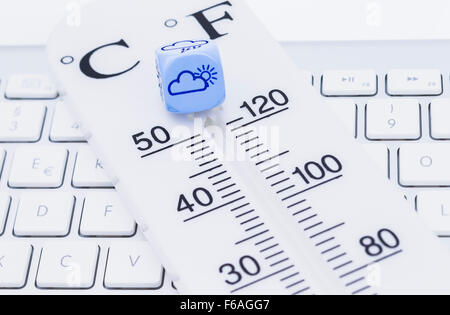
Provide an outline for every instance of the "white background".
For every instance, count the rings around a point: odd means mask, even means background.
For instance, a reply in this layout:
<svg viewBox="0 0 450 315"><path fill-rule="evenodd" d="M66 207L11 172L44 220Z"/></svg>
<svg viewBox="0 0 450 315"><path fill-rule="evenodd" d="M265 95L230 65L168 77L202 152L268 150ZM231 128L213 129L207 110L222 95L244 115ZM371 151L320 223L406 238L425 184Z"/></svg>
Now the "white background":
<svg viewBox="0 0 450 315"><path fill-rule="evenodd" d="M349 40L372 39L423 39L450 38L450 1L446 0L246 0L266 25L271 33L280 41L307 40ZM52 28L60 18L67 14L67 4L72 2L85 3L91 0L0 0L0 44L16 45L25 44L44 44Z"/></svg>

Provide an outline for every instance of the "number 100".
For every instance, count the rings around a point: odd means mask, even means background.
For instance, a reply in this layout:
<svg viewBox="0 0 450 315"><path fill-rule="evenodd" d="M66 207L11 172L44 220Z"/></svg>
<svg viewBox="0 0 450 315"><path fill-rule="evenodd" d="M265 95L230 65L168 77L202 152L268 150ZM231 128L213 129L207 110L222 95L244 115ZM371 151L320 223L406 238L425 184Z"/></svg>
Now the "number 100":
<svg viewBox="0 0 450 315"><path fill-rule="evenodd" d="M299 175L306 184L310 184L314 180L321 180L325 178L328 172L334 174L342 172L342 164L339 159L332 155L326 155L322 158L320 163L312 161L305 164L303 169L297 167L293 173L293 175Z"/></svg>

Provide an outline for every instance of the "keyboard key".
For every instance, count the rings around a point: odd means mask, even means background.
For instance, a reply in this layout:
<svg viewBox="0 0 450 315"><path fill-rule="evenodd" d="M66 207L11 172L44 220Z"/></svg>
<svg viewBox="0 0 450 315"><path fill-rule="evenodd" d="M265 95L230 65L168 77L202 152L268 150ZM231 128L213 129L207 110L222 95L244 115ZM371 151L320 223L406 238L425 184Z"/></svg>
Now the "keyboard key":
<svg viewBox="0 0 450 315"><path fill-rule="evenodd" d="M68 235L72 218L74 203L74 196L68 193L58 192L45 193L23 193L20 198L19 203L18 210L14 227L14 233L16 236L35 237L39 236L44 237L51 237L49 236L59 237Z"/></svg>
<svg viewBox="0 0 450 315"><path fill-rule="evenodd" d="M372 70L361 70L357 71L353 70L338 70L334 71L325 71L322 80L322 93L326 96L373 96L377 94L377 74Z"/></svg>
<svg viewBox="0 0 450 315"><path fill-rule="evenodd" d="M418 194L417 199L417 208L418 212L428 224L431 229L436 233L441 236L450 236L450 191L426 191Z"/></svg>
<svg viewBox="0 0 450 315"><path fill-rule="evenodd" d="M27 244L16 242L9 242L0 242L0 288L5 289L18 289L23 287L26 285L33 248Z"/></svg>
<svg viewBox="0 0 450 315"><path fill-rule="evenodd" d="M438 100L434 100L431 104L430 108L431 126L431 135L434 139L445 140L450 140L450 125L449 121L450 115L450 99L440 99Z"/></svg>
<svg viewBox="0 0 450 315"><path fill-rule="evenodd" d="M57 188L62 185L66 166L68 153L66 149L60 147L50 146L23 146L16 149L9 179L9 186L13 188Z"/></svg>
<svg viewBox="0 0 450 315"><path fill-rule="evenodd" d="M14 75L9 78L6 89L6 97L12 99L52 99L57 98L58 94L54 85L50 82L49 78L43 75L29 74L22 74L18 75Z"/></svg>
<svg viewBox="0 0 450 315"><path fill-rule="evenodd" d="M344 126L348 132L348 137L354 138L356 134L356 119L357 109L356 105L354 101L349 99L326 99L325 102L327 104L331 107L333 111L340 120L344 125Z"/></svg>
<svg viewBox="0 0 450 315"><path fill-rule="evenodd" d="M419 101L412 99L377 99L368 102L366 108L366 135L369 140L415 140L421 138L421 111Z"/></svg>
<svg viewBox="0 0 450 315"><path fill-rule="evenodd" d="M442 76L440 71L432 69L428 70L424 69L420 70L421 69L396 69L389 72L387 76L387 94L394 96L434 96L442 94L443 90L442 83Z"/></svg>
<svg viewBox="0 0 450 315"><path fill-rule="evenodd" d="M428 187L450 186L450 146L447 144L425 144L406 144L401 146L399 153L399 181L401 185L409 187L409 186Z"/></svg>
<svg viewBox="0 0 450 315"><path fill-rule="evenodd" d="M147 242L128 242L123 244L116 244L110 247L108 257L108 261L106 269L104 283L106 288L113 289L156 289L162 286L163 270L161 265L153 254Z"/></svg>
<svg viewBox="0 0 450 315"><path fill-rule="evenodd" d="M0 102L0 142L37 142L41 137L44 119L45 119L46 107L41 102L25 101L12 101L8 102Z"/></svg>
<svg viewBox="0 0 450 315"><path fill-rule="evenodd" d="M369 144L364 144L363 147L382 172L382 174L387 174L388 177L388 171L389 165L388 163L389 151L386 145L384 144L371 143Z"/></svg>
<svg viewBox="0 0 450 315"><path fill-rule="evenodd" d="M81 188L113 188L113 184L106 174L100 161L93 154L89 148L85 147L86 148L80 148L78 152L73 177L72 183L74 187Z"/></svg>
<svg viewBox="0 0 450 315"><path fill-rule="evenodd" d="M85 139L80 129L80 125L73 120L68 111L65 104L61 102L58 102L55 107L52 125L50 133L50 140L54 142L84 142Z"/></svg>
<svg viewBox="0 0 450 315"><path fill-rule="evenodd" d="M125 237L134 236L136 229L136 225L134 221L126 210L122 205L115 190L110 192L101 192L89 194L85 199L80 228L80 234L83 236L88 236L92 237L99 236L108 236Z"/></svg>
<svg viewBox="0 0 450 315"><path fill-rule="evenodd" d="M36 282L38 288L45 289L71 288L74 289L89 289L94 285L99 253L99 247L91 243L84 242L74 243L65 242L61 243L47 243L42 250Z"/></svg>
<svg viewBox="0 0 450 315"><path fill-rule="evenodd" d="M3 235L5 229L5 225L7 220L7 218L9 211L11 199L10 196L7 195L3 193L0 193L0 235Z"/></svg>

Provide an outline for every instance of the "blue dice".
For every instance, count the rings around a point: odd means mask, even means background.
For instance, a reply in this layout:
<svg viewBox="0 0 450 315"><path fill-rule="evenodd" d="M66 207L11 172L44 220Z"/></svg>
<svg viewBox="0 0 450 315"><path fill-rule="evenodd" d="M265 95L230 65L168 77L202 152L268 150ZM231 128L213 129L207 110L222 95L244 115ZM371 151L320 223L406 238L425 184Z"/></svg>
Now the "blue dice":
<svg viewBox="0 0 450 315"><path fill-rule="evenodd" d="M161 91L161 95L168 111L180 114L187 114L205 111L216 107L222 104L226 98L224 77L219 50L215 43L205 40L184 40L163 47L157 50L156 55L157 68L159 84Z"/></svg>

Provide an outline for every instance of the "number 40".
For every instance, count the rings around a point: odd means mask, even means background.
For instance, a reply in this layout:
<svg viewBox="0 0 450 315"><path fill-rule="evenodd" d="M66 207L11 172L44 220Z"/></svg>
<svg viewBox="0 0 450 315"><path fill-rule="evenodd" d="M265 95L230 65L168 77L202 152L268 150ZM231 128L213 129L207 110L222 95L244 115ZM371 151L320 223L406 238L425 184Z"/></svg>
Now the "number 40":
<svg viewBox="0 0 450 315"><path fill-rule="evenodd" d="M180 195L178 203L178 209L177 207L178 212L189 210L190 212L194 212L194 209L195 205L199 205L203 207L205 207L209 206L213 203L213 199L212 195L207 189L203 188L198 188L194 190L192 194L192 198L193 198L195 203L190 202L187 197L183 194Z"/></svg>

